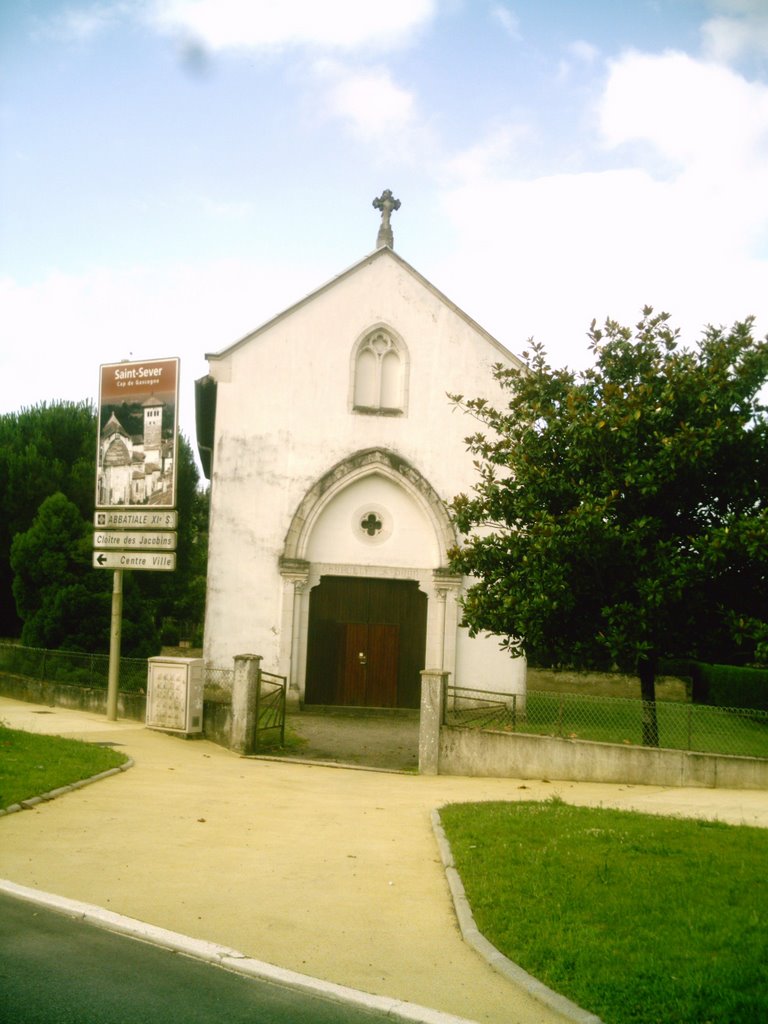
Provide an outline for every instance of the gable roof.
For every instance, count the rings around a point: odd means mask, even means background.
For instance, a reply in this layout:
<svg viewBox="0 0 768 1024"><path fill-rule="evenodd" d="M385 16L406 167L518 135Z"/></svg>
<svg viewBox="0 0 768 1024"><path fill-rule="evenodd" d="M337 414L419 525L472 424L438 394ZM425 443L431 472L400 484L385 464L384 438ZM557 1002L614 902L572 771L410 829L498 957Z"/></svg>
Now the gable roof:
<svg viewBox="0 0 768 1024"><path fill-rule="evenodd" d="M524 368L524 363L459 307L392 249L387 246L382 246L283 311L261 325L236 342L217 353L206 353L205 358L210 361L216 361L225 358L239 348L292 314L299 309L353 275L362 268L384 258L391 258L402 268L474 330L485 338L499 353L502 358L510 361L519 368Z"/></svg>
<svg viewBox="0 0 768 1024"><path fill-rule="evenodd" d="M113 410L109 419L102 429L101 436L103 439L112 434L118 434L128 438L129 435L117 418Z"/></svg>

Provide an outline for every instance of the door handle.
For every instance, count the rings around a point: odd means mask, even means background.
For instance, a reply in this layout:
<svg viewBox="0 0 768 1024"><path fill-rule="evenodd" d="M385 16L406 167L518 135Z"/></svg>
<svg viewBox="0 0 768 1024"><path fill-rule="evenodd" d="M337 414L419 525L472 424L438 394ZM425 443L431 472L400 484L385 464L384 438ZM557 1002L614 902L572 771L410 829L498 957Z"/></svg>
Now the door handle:
<svg viewBox="0 0 768 1024"><path fill-rule="evenodd" d="M367 663L367 658L366 653L362 651L358 653L358 661L360 665L365 666Z"/></svg>

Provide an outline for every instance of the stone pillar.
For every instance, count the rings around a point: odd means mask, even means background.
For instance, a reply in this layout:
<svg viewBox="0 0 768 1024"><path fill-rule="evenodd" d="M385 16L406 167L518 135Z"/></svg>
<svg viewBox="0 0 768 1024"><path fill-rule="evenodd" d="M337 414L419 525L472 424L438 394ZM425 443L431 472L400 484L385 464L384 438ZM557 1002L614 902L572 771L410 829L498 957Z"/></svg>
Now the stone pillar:
<svg viewBox="0 0 768 1024"><path fill-rule="evenodd" d="M256 730L257 696L260 683L260 672L261 656L247 654L234 657L234 678L232 691L230 749L242 754L252 753L255 747Z"/></svg>
<svg viewBox="0 0 768 1024"><path fill-rule="evenodd" d="M449 672L456 679L456 635L458 622L457 615L457 599L461 593L462 577L451 572L445 567L434 570L432 582L435 608L433 644L426 663L443 671Z"/></svg>
<svg viewBox="0 0 768 1024"><path fill-rule="evenodd" d="M435 775L439 774L439 750L440 730L443 720L443 712L448 673L440 670L430 669L421 671L421 695L419 741L419 773Z"/></svg>
<svg viewBox="0 0 768 1024"><path fill-rule="evenodd" d="M280 569L284 587L283 608L281 623L281 648L280 663L288 681L286 698L289 704L298 706L301 698L300 683L301 649L302 601L309 579L309 562L303 560L281 558Z"/></svg>
<svg viewBox="0 0 768 1024"><path fill-rule="evenodd" d="M302 599L309 580L305 577L293 579L293 606L291 626L291 646L289 690L293 703L298 705L300 701L300 686L299 682L301 655Z"/></svg>
<svg viewBox="0 0 768 1024"><path fill-rule="evenodd" d="M447 587L438 586L436 589L438 616L438 624L437 631L439 648L438 651L438 661L437 666L440 671L444 671L445 651L446 600L448 591Z"/></svg>

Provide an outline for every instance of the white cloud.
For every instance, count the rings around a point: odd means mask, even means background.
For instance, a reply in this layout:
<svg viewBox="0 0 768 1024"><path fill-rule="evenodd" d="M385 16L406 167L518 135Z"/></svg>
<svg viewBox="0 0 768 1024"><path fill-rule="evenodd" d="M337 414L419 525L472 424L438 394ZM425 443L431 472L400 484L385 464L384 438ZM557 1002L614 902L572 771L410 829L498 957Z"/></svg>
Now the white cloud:
<svg viewBox="0 0 768 1024"><path fill-rule="evenodd" d="M605 140L610 147L636 141L646 142L666 158L688 167L692 164L707 168L710 175L728 173L757 159L765 158L768 139L768 87L747 80L725 67L697 61L682 53L669 53L659 56L631 53L612 64L601 106L601 126Z"/></svg>
<svg viewBox="0 0 768 1024"><path fill-rule="evenodd" d="M668 215L682 237L698 237L702 225L710 238L717 238L720 252L748 253L768 227L768 95L768 87L748 81L723 66L699 62L681 54L667 54L656 58L632 53L612 66L601 109L601 124L606 144L615 147L642 141L652 157L657 153L674 164L671 175L668 171L669 195L675 198Z"/></svg>
<svg viewBox="0 0 768 1024"><path fill-rule="evenodd" d="M590 70L601 54L599 49L589 42L582 40L572 40L565 48L568 58L559 60L557 72L557 79L563 84L570 76L575 68L580 71L584 69Z"/></svg>
<svg viewBox="0 0 768 1024"><path fill-rule="evenodd" d="M401 45L436 14L436 0L391 0L385 5L350 0L199 0L151 0L148 11L150 22L159 29L191 35L210 50L241 49L271 49L292 46L310 46L331 49L350 49L359 47L386 48Z"/></svg>
<svg viewBox="0 0 768 1024"><path fill-rule="evenodd" d="M445 161L444 166L447 178L462 181L476 181L488 178L498 178L501 168L509 164L524 141L530 134L530 128L523 124L502 126L491 132L479 142Z"/></svg>
<svg viewBox="0 0 768 1024"><path fill-rule="evenodd" d="M324 86L322 97L325 113L343 121L356 137L368 143L391 144L392 138L398 138L401 147L416 122L415 102L412 94L395 83L386 68L351 69L339 63L327 61L315 65L315 71Z"/></svg>
<svg viewBox="0 0 768 1024"><path fill-rule="evenodd" d="M712 59L725 63L731 63L746 55L754 53L768 54L768 12L764 0L736 0L734 2L718 4L730 12L710 19L704 23L701 30L703 38L705 53Z"/></svg>
<svg viewBox="0 0 768 1024"><path fill-rule="evenodd" d="M217 199L204 195L197 195L193 200L205 216L221 220L238 221L254 217L258 212L258 203L254 200L228 200Z"/></svg>
<svg viewBox="0 0 768 1024"><path fill-rule="evenodd" d="M108 2L97 2L82 6L72 5L63 9L44 21L41 15L37 15L36 22L39 29L43 34L70 42L85 42L116 26L120 21L135 14L137 9L135 4L131 4L129 0L108 0Z"/></svg>
<svg viewBox="0 0 768 1024"><path fill-rule="evenodd" d="M492 16L501 26L507 35L512 39L516 41L523 39L520 29L520 22L518 17L506 7L502 5L495 5L491 12Z"/></svg>
<svg viewBox="0 0 768 1024"><path fill-rule="evenodd" d="M585 64L592 64L599 56L599 51L597 47L590 43L584 40L574 40L568 44L567 50L570 55L577 60Z"/></svg>
<svg viewBox="0 0 768 1024"><path fill-rule="evenodd" d="M734 238L721 246L706 217L679 184L655 181L639 169L593 174L561 175L529 181L475 182L445 193L442 204L456 231L455 243L433 277L454 299L518 353L531 334L545 343L555 365L585 366L589 359L585 332L592 318L612 317L633 325L645 303L670 311L691 342L707 322L731 322L754 313L759 316L763 332L768 328L767 264L749 256L742 239ZM482 273L469 282L467 253L482 255Z"/></svg>
<svg viewBox="0 0 768 1024"><path fill-rule="evenodd" d="M768 330L768 260L759 240L768 236L768 89L724 68L676 54L656 56L629 54L611 66L599 110L604 142L625 165L620 169L515 180L493 171L489 161L454 161L454 166L468 174L462 183L443 192L443 208L456 234L435 279L472 315L518 352L530 334L545 342L555 364L585 365L589 357L584 333L592 318L610 316L633 325L645 303L670 312L690 343L708 322L729 323L755 313L760 334ZM482 274L468 281L467 253L482 254Z"/></svg>
<svg viewBox="0 0 768 1024"><path fill-rule="evenodd" d="M317 285L317 268L311 271L294 260L286 267L271 260L260 264L230 260L207 264L119 270L100 269L80 274L53 273L26 287L8 278L0 278L0 306L4 310L0 346L0 413L53 400L97 400L99 364L121 360L180 356L181 362L180 426L187 437L194 441L194 380L207 372L205 352L217 351L233 343Z"/></svg>
<svg viewBox="0 0 768 1024"><path fill-rule="evenodd" d="M38 20L43 32L70 41L86 41L125 21L137 19L155 30L179 36L186 45L201 46L205 51L242 50L272 50L293 47L311 47L329 50L349 50L362 47L384 50L404 45L436 15L438 0L390 0L385 7L361 0L193 0L97 0L91 3L73 3L44 20L42 15Z"/></svg>

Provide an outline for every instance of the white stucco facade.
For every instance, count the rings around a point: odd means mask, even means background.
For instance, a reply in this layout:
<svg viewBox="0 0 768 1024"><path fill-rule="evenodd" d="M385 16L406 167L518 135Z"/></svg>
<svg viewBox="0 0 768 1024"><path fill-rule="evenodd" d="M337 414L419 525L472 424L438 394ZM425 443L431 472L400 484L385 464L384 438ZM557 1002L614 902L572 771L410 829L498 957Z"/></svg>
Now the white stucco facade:
<svg viewBox="0 0 768 1024"><path fill-rule="evenodd" d="M334 597L313 612L313 594L325 579L410 582L402 597L421 608L426 597L422 668L443 668L458 685L523 692L526 666L498 649L497 641L471 640L459 624L458 600L463 581L449 574L447 550L457 540L445 506L457 493L470 490L477 476L464 442L473 424L450 404L448 392L504 401L492 375L493 364L519 365L517 360L386 245L230 348L208 356L209 374L216 386L216 414L212 450L210 543L204 657L208 666L230 667L235 654L261 654L264 668L287 677L292 698L307 698L308 658L313 673L323 672L321 655L311 653L313 628L320 629L315 645L328 646L322 638L339 635L338 665L344 661L344 645L364 646L350 625L356 618L352 586L341 633L330 633ZM406 609L397 620L390 611L371 612L370 621L390 630L380 644L408 647L413 613ZM370 654L362 649L351 654L364 666Z"/></svg>

